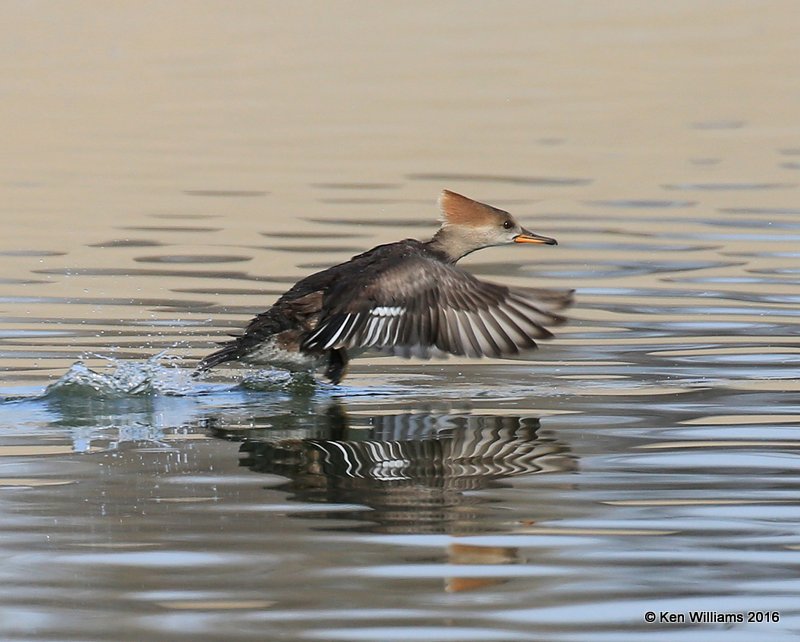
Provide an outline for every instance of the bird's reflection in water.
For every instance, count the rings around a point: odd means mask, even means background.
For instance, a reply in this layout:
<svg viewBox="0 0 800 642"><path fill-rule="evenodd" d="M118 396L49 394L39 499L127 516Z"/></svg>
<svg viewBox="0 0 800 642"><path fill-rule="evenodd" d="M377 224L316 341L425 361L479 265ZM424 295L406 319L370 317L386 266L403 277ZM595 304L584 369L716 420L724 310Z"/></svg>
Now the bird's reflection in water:
<svg viewBox="0 0 800 642"><path fill-rule="evenodd" d="M485 415L431 409L395 414L356 415L352 420L337 401L324 408L302 409L260 417L250 417L240 422L228 417L209 418L206 423L217 437L241 440L241 464L254 471L285 476L289 481L281 488L291 493L290 499L310 503L353 505L353 511L336 510L326 514L337 521L330 528L347 528L377 532L466 534L504 530L502 519L489 499L471 491L502 486L502 480L514 476L571 471L576 465L567 448L541 428L538 419L530 417Z"/></svg>

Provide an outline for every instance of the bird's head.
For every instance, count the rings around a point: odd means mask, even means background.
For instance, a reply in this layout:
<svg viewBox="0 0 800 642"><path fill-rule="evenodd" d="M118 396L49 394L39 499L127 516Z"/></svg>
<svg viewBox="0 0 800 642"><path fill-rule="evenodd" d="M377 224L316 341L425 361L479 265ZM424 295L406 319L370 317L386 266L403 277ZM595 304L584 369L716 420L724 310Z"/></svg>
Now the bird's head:
<svg viewBox="0 0 800 642"><path fill-rule="evenodd" d="M443 190L439 199L439 206L442 213L442 226L434 238L438 245L455 261L469 253L482 248L513 243L558 245L555 239L535 234L521 226L510 213L466 197L448 190Z"/></svg>

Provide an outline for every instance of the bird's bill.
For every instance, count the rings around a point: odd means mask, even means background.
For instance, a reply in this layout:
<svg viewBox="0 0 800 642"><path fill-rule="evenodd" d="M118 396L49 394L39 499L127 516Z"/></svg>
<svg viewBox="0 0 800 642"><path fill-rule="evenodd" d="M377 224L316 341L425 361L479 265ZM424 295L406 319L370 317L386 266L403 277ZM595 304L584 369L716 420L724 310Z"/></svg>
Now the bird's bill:
<svg viewBox="0 0 800 642"><path fill-rule="evenodd" d="M512 239L516 243L529 243L538 244L557 245L557 241L555 239L535 234L527 230L523 229L521 233Z"/></svg>

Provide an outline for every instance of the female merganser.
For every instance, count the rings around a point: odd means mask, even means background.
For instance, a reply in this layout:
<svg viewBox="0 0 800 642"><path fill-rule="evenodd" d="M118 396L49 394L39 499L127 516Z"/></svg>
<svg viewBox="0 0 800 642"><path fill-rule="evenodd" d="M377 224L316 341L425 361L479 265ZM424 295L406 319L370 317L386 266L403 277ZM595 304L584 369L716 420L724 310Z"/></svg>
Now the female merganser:
<svg viewBox="0 0 800 642"><path fill-rule="evenodd" d="M478 249L512 243L558 244L555 239L537 235L521 227L509 213L444 189L438 202L443 215L441 227L429 242L408 239L376 247L345 262L304 278L279 298L273 306L250 321L243 333L200 361L196 374L228 361L236 360L255 365L267 365L295 371L311 371L326 364L325 377L338 384L346 373L349 351L377 350L398 356L426 358L448 354L482 357L511 356L537 347L535 340L553 337L547 327L562 324L566 319L555 312L570 305L574 290L558 291L510 287L482 281L454 264L461 258Z"/></svg>

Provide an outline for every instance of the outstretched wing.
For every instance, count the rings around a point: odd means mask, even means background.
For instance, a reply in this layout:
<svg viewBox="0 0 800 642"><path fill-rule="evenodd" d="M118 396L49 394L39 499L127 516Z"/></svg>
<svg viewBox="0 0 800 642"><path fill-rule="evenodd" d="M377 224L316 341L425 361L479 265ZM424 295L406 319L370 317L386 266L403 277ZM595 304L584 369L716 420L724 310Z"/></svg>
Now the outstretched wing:
<svg viewBox="0 0 800 642"><path fill-rule="evenodd" d="M302 345L304 351L318 351L340 348L370 348L383 350L399 356L427 358L438 352L475 357L489 356L496 357L513 355L536 347L536 340L550 338L553 334L546 328L565 322L557 312L571 304L572 292L513 288L482 281L460 268L423 255L405 254L393 257L391 267L375 271L375 279L363 274L353 282L339 282L325 294L321 316L315 329L307 336Z"/></svg>

